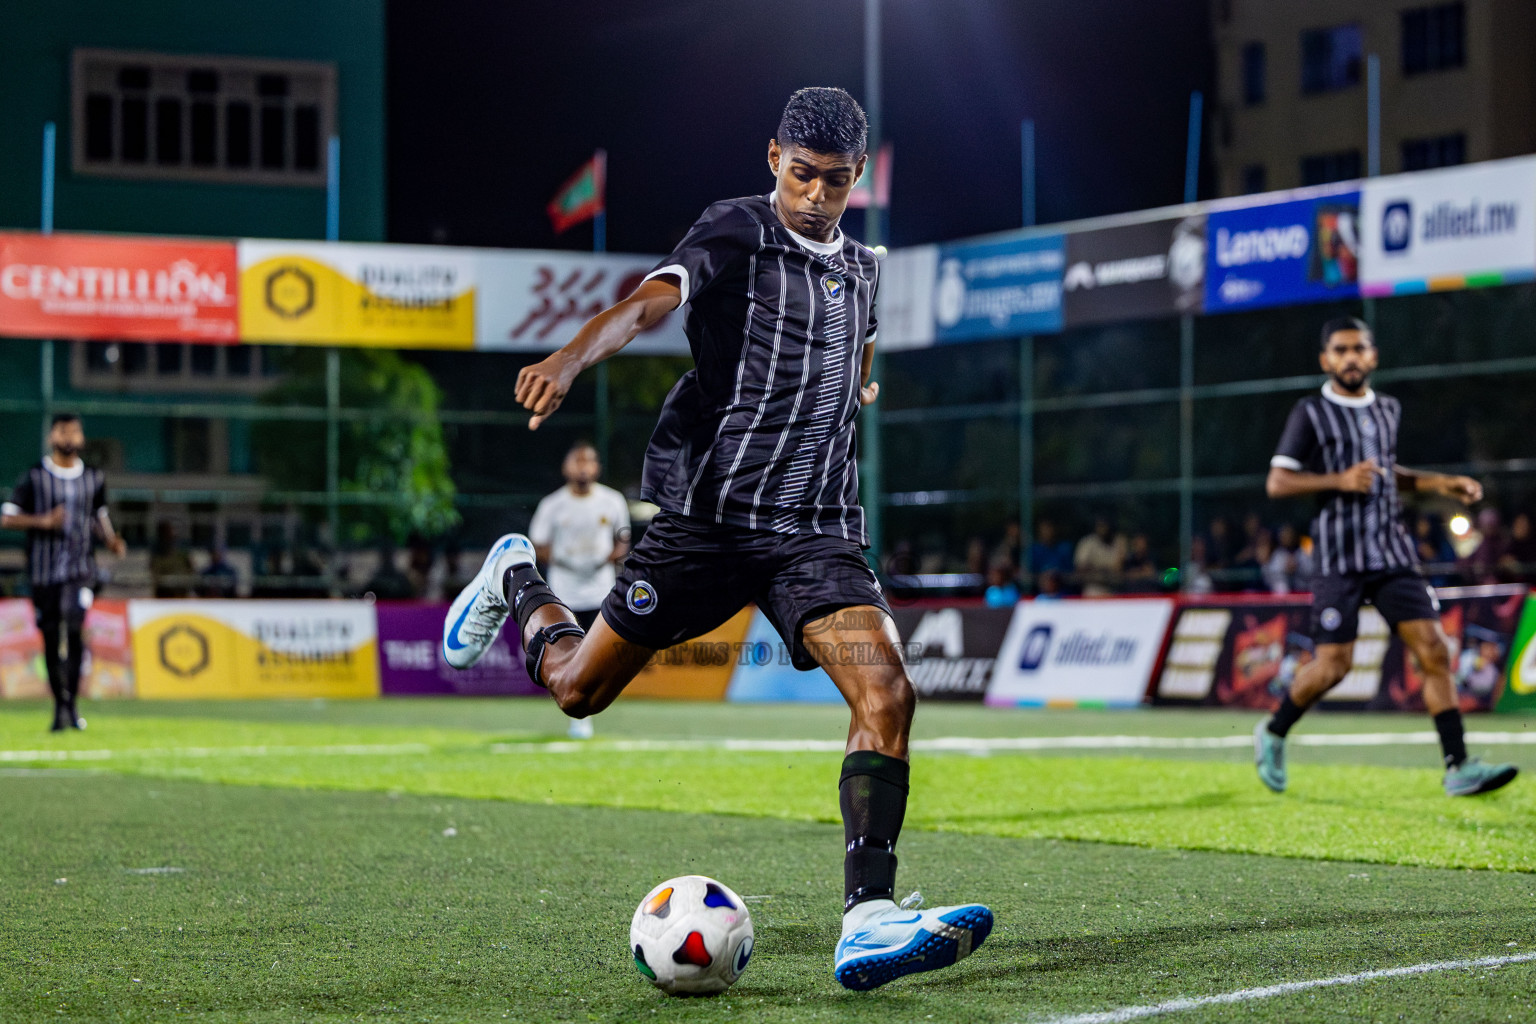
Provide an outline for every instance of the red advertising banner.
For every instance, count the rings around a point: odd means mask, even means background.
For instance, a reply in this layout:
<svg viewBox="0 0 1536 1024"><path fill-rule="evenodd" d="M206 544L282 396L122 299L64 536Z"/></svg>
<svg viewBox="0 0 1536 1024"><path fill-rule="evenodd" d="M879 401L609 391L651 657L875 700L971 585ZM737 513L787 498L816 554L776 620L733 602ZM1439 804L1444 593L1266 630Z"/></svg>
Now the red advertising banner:
<svg viewBox="0 0 1536 1024"><path fill-rule="evenodd" d="M0 335L35 338L124 339L234 343L237 338L238 268L235 243L99 236L0 233Z"/></svg>

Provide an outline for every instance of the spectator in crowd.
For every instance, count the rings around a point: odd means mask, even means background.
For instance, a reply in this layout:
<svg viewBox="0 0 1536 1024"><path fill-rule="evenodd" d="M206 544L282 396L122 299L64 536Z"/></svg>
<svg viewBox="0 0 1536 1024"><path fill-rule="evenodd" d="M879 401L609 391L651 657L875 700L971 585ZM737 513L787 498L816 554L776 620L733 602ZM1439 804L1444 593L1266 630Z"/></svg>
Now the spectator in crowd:
<svg viewBox="0 0 1536 1024"><path fill-rule="evenodd" d="M1421 513L1415 520L1414 536L1418 557L1426 568L1450 565L1458 560L1440 518L1427 513ZM1443 572L1430 572L1429 581L1435 588L1452 585L1453 577Z"/></svg>
<svg viewBox="0 0 1536 1024"><path fill-rule="evenodd" d="M1269 529L1261 529L1255 544L1255 561L1260 567L1263 589L1273 594L1282 595L1289 593L1293 588L1292 582L1295 575L1295 554L1276 543Z"/></svg>
<svg viewBox="0 0 1536 1024"><path fill-rule="evenodd" d="M1520 512L1514 518L1510 526L1508 547L1501 564L1504 569L1503 575L1509 582L1523 582L1531 580L1536 570L1536 537L1533 533L1531 517L1528 513Z"/></svg>
<svg viewBox="0 0 1536 1024"><path fill-rule="evenodd" d="M1132 539L1123 566L1124 589L1128 593L1156 593L1160 588L1159 572L1151 554L1149 537L1145 534L1138 532Z"/></svg>
<svg viewBox="0 0 1536 1024"><path fill-rule="evenodd" d="M1221 516L1215 516L1208 525L1208 540L1206 544L1206 557L1205 568L1220 570L1231 566L1237 553L1235 542L1226 519Z"/></svg>
<svg viewBox="0 0 1536 1024"><path fill-rule="evenodd" d="M156 529L156 541L151 554L150 567L154 598L180 598L192 596L195 572L189 555L181 546L173 523L168 520L160 520Z"/></svg>
<svg viewBox="0 0 1536 1024"><path fill-rule="evenodd" d="M415 590L410 577L396 566L396 555L394 545L385 540L378 548L379 563L374 575L364 588L378 600L397 601L411 600L415 595Z"/></svg>
<svg viewBox="0 0 1536 1024"><path fill-rule="evenodd" d="M1498 570L1509 550L1509 539L1504 530L1500 513L1495 508L1484 508L1477 516L1477 527L1481 536L1481 541L1471 554L1458 565L1467 582L1473 584L1489 584L1498 582Z"/></svg>
<svg viewBox="0 0 1536 1024"><path fill-rule="evenodd" d="M1010 520L1006 526L1003 538L992 550L989 560L990 566L1007 565L1016 573L1023 565L1021 559L1023 555L1021 526L1018 520Z"/></svg>
<svg viewBox="0 0 1536 1024"><path fill-rule="evenodd" d="M198 592L202 597L227 598L235 596L238 580L237 570L229 563L225 547L221 544L217 544L212 548L209 565L199 574Z"/></svg>
<svg viewBox="0 0 1536 1024"><path fill-rule="evenodd" d="M1037 540L1029 546L1028 570L1037 577L1049 572L1061 574L1072 572L1073 567L1073 550L1069 542L1058 540L1055 522L1048 519L1041 519L1037 525Z"/></svg>
<svg viewBox="0 0 1536 1024"><path fill-rule="evenodd" d="M1181 588L1187 595L1204 595L1213 593L1215 588L1207 567L1207 543L1204 537L1196 536L1191 539L1190 558L1185 564L1180 575Z"/></svg>
<svg viewBox="0 0 1536 1024"><path fill-rule="evenodd" d="M967 546L965 566L964 572L971 575L982 575L987 571L988 565L987 557L988 553L985 540L979 536L973 536Z"/></svg>
<svg viewBox="0 0 1536 1024"><path fill-rule="evenodd" d="M988 573L989 585L985 592L984 598L988 607L997 608L1011 607L1020 600L1021 594L1013 575L1005 565L996 565Z"/></svg>
<svg viewBox="0 0 1536 1024"><path fill-rule="evenodd" d="M440 589L441 579L434 579L432 570L435 562L435 555L431 546L423 536L418 533L412 533L407 540L407 562L406 575L411 583L415 598L436 600L442 597L441 590L434 594L433 589L435 583Z"/></svg>
<svg viewBox="0 0 1536 1024"><path fill-rule="evenodd" d="M886 569L887 573L894 576L909 576L915 574L917 566L913 546L910 540L904 539L897 542L887 560Z"/></svg>
<svg viewBox="0 0 1536 1024"><path fill-rule="evenodd" d="M1038 578L1038 590L1036 600L1060 600L1064 595L1061 573L1053 568L1039 574Z"/></svg>
<svg viewBox="0 0 1536 1024"><path fill-rule="evenodd" d="M1096 519L1094 530L1078 542L1073 564L1082 582L1084 597L1100 597L1112 594L1120 576L1126 554L1124 537L1115 533L1108 518L1101 516Z"/></svg>
<svg viewBox="0 0 1536 1024"><path fill-rule="evenodd" d="M473 575L463 566L461 550L457 542L451 542L445 547L443 562L443 580L441 589L443 594L457 594L468 584Z"/></svg>
<svg viewBox="0 0 1536 1024"><path fill-rule="evenodd" d="M1277 549L1287 553L1291 567L1288 576L1288 591L1293 592L1305 592L1310 590L1314 564L1309 541L1303 538L1293 524L1287 523L1282 525L1279 531Z"/></svg>
<svg viewBox="0 0 1536 1024"><path fill-rule="evenodd" d="M1252 570L1261 569L1265 560L1258 551L1260 533L1266 530L1258 513L1250 512L1244 518L1240 548L1233 560L1234 567ZM1273 548L1273 535L1270 534L1270 541Z"/></svg>

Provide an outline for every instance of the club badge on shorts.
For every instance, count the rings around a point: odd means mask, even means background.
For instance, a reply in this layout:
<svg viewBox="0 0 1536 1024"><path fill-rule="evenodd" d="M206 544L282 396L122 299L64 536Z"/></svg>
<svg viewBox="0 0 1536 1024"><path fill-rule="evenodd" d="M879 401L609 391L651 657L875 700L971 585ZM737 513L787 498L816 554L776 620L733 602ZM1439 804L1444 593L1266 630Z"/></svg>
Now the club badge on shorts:
<svg viewBox="0 0 1536 1024"><path fill-rule="evenodd" d="M630 585L626 594L626 604L630 611L638 615L645 615L653 612L657 604L657 596L653 587L646 580L637 580Z"/></svg>
<svg viewBox="0 0 1536 1024"><path fill-rule="evenodd" d="M1323 629L1331 631L1337 629L1342 623L1342 615L1337 608L1330 607L1323 610L1319 618L1320 623Z"/></svg>

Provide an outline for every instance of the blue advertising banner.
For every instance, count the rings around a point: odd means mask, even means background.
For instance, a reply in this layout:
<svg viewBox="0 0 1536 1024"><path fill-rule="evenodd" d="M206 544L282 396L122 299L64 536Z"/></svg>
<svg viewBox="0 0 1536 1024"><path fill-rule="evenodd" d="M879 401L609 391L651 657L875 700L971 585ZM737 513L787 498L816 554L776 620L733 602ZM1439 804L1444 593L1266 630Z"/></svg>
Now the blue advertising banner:
<svg viewBox="0 0 1536 1024"><path fill-rule="evenodd" d="M935 338L938 343L1014 335L1059 332L1062 328L1062 275L1066 260L1062 235L1047 236L940 247L933 300Z"/></svg>
<svg viewBox="0 0 1536 1024"><path fill-rule="evenodd" d="M1353 190L1310 199L1209 213L1205 308L1208 313L1353 298L1359 294L1358 275L1360 244L1359 219L1360 193Z"/></svg>

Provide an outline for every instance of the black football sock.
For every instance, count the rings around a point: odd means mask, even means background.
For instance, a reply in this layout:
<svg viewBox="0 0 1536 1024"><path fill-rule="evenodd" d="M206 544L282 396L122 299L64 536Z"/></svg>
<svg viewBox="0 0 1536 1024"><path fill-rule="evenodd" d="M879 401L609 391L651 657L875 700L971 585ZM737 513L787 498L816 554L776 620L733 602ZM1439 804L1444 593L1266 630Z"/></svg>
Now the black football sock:
<svg viewBox="0 0 1536 1024"><path fill-rule="evenodd" d="M55 706L55 726L68 711L69 699L65 667L59 655L62 624L57 622L46 622L41 625L45 668L49 687Z"/></svg>
<svg viewBox="0 0 1536 1024"><path fill-rule="evenodd" d="M556 596L533 566L523 565L507 570L504 574L502 584L504 593L521 632L525 631L529 620L537 609L549 604L559 605L569 613L569 608Z"/></svg>
<svg viewBox="0 0 1536 1024"><path fill-rule="evenodd" d="M1267 729L1273 734L1282 738L1286 737L1289 731L1303 715L1307 709L1298 705L1293 701L1288 691L1283 698L1281 704L1272 715L1267 724Z"/></svg>
<svg viewBox="0 0 1536 1024"><path fill-rule="evenodd" d="M82 628L71 625L66 630L67 654L63 665L65 697L67 713L72 723L78 719L77 703L80 685L84 648Z"/></svg>
<svg viewBox="0 0 1536 1024"><path fill-rule="evenodd" d="M1463 723L1460 710L1453 708L1441 712L1433 716L1433 721L1440 738L1445 766L1451 768L1461 765L1467 758Z"/></svg>
<svg viewBox="0 0 1536 1024"><path fill-rule="evenodd" d="M893 898L897 860L894 849L903 822L909 786L910 766L906 761L870 751L856 751L845 756L840 779L840 806L845 828L845 912L868 900Z"/></svg>

